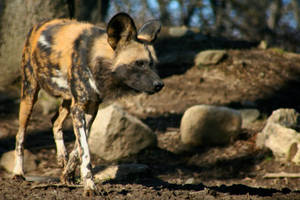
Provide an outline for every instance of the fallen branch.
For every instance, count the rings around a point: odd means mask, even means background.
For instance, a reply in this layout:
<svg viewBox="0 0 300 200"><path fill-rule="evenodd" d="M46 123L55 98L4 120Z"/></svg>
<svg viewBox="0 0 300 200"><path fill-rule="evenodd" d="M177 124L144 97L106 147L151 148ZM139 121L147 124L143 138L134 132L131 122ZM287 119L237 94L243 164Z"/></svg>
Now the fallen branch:
<svg viewBox="0 0 300 200"><path fill-rule="evenodd" d="M265 178L300 178L300 173L290 173L284 172L281 172L277 173L267 173L262 177Z"/></svg>
<svg viewBox="0 0 300 200"><path fill-rule="evenodd" d="M76 188L80 188L84 186L82 185L75 185L71 184L55 183L51 183L47 184L40 184L32 186L31 189L41 188L54 187L61 187Z"/></svg>

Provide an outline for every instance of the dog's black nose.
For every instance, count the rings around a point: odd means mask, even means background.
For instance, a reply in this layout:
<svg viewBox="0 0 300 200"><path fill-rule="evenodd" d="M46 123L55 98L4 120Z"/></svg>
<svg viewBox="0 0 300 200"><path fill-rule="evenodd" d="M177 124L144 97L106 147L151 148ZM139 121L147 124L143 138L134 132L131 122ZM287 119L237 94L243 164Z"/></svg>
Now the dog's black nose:
<svg viewBox="0 0 300 200"><path fill-rule="evenodd" d="M160 91L164 86L164 83L161 81L154 81L153 86L154 84L154 88L156 92Z"/></svg>

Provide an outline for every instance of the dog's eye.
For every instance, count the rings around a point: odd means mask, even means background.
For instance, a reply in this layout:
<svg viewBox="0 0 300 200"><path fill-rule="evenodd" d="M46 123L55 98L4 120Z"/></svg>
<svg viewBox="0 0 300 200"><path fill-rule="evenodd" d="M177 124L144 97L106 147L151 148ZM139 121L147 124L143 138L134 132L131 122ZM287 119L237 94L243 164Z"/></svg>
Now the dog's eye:
<svg viewBox="0 0 300 200"><path fill-rule="evenodd" d="M146 62L142 60L138 60L134 63L138 66L141 67L145 67L146 66Z"/></svg>

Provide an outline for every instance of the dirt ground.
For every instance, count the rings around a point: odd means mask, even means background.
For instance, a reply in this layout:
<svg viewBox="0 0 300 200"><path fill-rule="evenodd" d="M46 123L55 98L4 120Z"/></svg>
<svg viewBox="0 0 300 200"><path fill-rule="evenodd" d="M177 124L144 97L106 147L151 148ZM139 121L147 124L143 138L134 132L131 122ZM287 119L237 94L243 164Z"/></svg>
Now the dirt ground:
<svg viewBox="0 0 300 200"><path fill-rule="evenodd" d="M256 149L255 144L255 137L263 128L266 120L272 111L278 108L294 108L300 112L300 56L277 49L264 50L251 49L247 50L228 50L228 57L218 65L202 67L191 67L176 75L170 75L164 77L165 87L160 93L150 96L142 94L136 97L131 97L121 102L128 111L142 119L158 135L158 143L157 147L145 150L137 155L123 160L117 163L139 163L149 165L150 171L146 173L134 175L118 180L110 180L97 184L100 194L92 199L241 199L300 199L300 178L264 178L265 173L276 172L300 172L300 167L290 163L280 163L274 159L271 152L265 149ZM190 149L181 144L179 130L180 120L185 110L189 107L197 104L205 104L222 105L237 109L248 108L258 108L261 113L259 120L244 127L238 139L226 146L206 147ZM44 175L59 176L61 170L56 166L55 149L50 122L54 112L43 116L38 106L34 111L24 146L38 156L38 169L29 175ZM47 186L34 182L18 181L10 179L10 174L0 168L0 199L90 199L82 196L83 189L79 187L71 187ZM0 153L14 149L14 138L18 125L17 115L18 111L18 92L12 87L0 93L0 130L2 134L0 140ZM72 147L74 140L69 119L65 129L65 137L69 151ZM116 164L106 162L93 156L93 166Z"/></svg>

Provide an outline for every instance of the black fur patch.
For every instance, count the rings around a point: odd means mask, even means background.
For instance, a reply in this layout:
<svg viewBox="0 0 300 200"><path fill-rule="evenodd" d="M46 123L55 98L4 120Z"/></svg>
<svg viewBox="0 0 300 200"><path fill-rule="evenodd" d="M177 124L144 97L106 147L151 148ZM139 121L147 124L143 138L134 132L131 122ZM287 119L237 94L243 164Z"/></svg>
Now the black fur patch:
<svg viewBox="0 0 300 200"><path fill-rule="evenodd" d="M25 48L29 46L30 44L29 45L30 39L30 37L32 33L33 29L33 27L32 27L27 34L26 38L25 47Z"/></svg>
<svg viewBox="0 0 300 200"><path fill-rule="evenodd" d="M28 60L26 64L23 66L22 75L22 85L23 85L22 89L22 93L21 98L23 98L27 96L31 96L34 95L34 89L32 83L30 81L33 77L32 78L33 73L33 69L31 65L30 64L30 60Z"/></svg>
<svg viewBox="0 0 300 200"><path fill-rule="evenodd" d="M95 92L89 82L91 78L93 78L91 69L89 67L89 56L90 50L94 40L100 35L104 33L103 30L93 27L94 28L84 30L78 37L74 42L74 51L72 55L72 70L70 82L71 84L71 90L74 97L79 101L83 102L88 101L92 99L96 100L95 97Z"/></svg>
<svg viewBox="0 0 300 200"><path fill-rule="evenodd" d="M40 36L40 37L44 37L45 41L46 42L50 45L47 45L47 46L39 42L38 44L38 48L43 52L45 52L48 57L51 54L52 50L51 45L52 47L53 41L53 36L59 29L64 24L54 24L56 25L52 25L48 27L47 28L47 29L43 31L42 32Z"/></svg>

